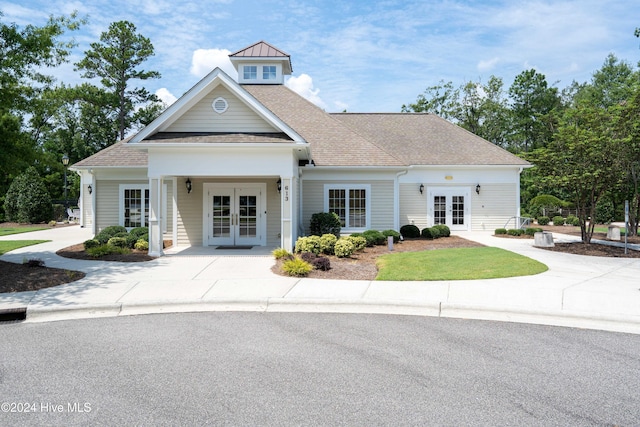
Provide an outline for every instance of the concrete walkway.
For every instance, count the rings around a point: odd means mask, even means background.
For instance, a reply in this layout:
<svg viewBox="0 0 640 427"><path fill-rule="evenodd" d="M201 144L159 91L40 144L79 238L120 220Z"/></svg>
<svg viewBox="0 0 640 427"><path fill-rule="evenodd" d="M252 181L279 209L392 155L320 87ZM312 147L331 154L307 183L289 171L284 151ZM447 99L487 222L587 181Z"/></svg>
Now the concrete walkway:
<svg viewBox="0 0 640 427"><path fill-rule="evenodd" d="M270 312L325 312L406 314L533 323L640 333L640 259L589 257L542 250L532 246L534 240L497 238L486 232L459 233L462 237L488 245L503 248L535 259L547 265L550 270L539 275L512 278L466 281L400 282L301 279L278 276L270 271L274 261L265 248L256 248L252 251L220 251L209 248L174 249L173 254L145 263L125 263L73 260L58 257L54 251L91 238L90 232L77 226L0 237L1 240L48 239L52 242L15 250L0 257L4 261L21 262L26 258L41 258L47 266L86 272L86 277L73 283L32 292L0 294L0 309L27 307L27 321L45 321L61 319L171 312L240 310ZM572 236L554 234L556 242L577 240Z"/></svg>

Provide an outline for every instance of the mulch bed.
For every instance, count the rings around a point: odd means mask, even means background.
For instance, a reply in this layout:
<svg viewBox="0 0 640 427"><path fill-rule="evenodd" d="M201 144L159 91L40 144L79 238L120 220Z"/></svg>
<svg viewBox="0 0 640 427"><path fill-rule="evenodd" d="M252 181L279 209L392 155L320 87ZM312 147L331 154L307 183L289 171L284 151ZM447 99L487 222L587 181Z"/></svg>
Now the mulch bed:
<svg viewBox="0 0 640 427"><path fill-rule="evenodd" d="M147 251L138 251L134 249L129 254L113 254L105 255L97 259L89 255L85 252L83 244L77 244L60 250L55 253L58 255L67 258L85 260L115 261L118 262L143 262L155 259L155 257L149 256Z"/></svg>
<svg viewBox="0 0 640 427"><path fill-rule="evenodd" d="M49 268L45 266L30 266L26 264L18 264L4 261L0 261L0 293L16 292L33 291L72 282L84 278L85 274L81 272L54 268Z"/></svg>

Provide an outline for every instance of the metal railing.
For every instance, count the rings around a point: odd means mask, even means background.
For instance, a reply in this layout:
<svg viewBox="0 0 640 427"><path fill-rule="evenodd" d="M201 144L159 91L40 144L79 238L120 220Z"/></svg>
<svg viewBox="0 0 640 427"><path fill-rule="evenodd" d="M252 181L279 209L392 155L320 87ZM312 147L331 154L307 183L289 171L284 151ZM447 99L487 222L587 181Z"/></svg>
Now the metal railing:
<svg viewBox="0 0 640 427"><path fill-rule="evenodd" d="M529 227L532 221L532 218L526 217L512 216L514 217L509 218L504 227L503 228L507 229L509 228L509 224L513 221L515 230L516 229L523 229Z"/></svg>

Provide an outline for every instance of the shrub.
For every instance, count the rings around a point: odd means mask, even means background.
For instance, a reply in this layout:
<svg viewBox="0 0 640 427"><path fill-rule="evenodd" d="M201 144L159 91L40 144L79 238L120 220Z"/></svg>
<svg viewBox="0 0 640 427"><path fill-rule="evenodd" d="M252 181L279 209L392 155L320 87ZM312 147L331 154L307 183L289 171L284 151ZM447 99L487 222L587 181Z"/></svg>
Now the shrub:
<svg viewBox="0 0 640 427"><path fill-rule="evenodd" d="M363 233L363 237L365 237L369 243L370 239L373 243L373 245L385 245L387 240L384 234L383 235L380 231L374 230L368 230L364 232Z"/></svg>
<svg viewBox="0 0 640 427"><path fill-rule="evenodd" d="M540 232L544 231L540 228L534 227L529 227L531 228L526 228L524 231L525 234L530 236L534 236L536 232Z"/></svg>
<svg viewBox="0 0 640 427"><path fill-rule="evenodd" d="M335 212L320 212L312 215L310 222L310 231L312 235L321 236L325 234L332 234L338 238L340 237L341 227L340 217Z"/></svg>
<svg viewBox="0 0 640 427"><path fill-rule="evenodd" d="M504 228L498 228L494 230L495 235L503 235L507 234L507 230Z"/></svg>
<svg viewBox="0 0 640 427"><path fill-rule="evenodd" d="M554 216L552 219L552 221L554 226L564 225L565 223L565 219L561 216Z"/></svg>
<svg viewBox="0 0 640 427"><path fill-rule="evenodd" d="M23 260L23 265L27 265L29 267L43 267L45 266L45 262L41 259L37 258L32 258L27 260Z"/></svg>
<svg viewBox="0 0 640 427"><path fill-rule="evenodd" d="M443 224L438 224L440 225L435 225L433 228L437 229L439 234L439 237L450 237L451 232L450 231L449 227Z"/></svg>
<svg viewBox="0 0 640 427"><path fill-rule="evenodd" d="M416 226L411 224L406 224L408 225L403 225L400 229L400 233L403 237L404 238L419 238L421 235L420 229Z"/></svg>
<svg viewBox="0 0 640 427"><path fill-rule="evenodd" d="M142 251L148 251L149 247L149 242L141 238L134 244L134 248L137 250Z"/></svg>
<svg viewBox="0 0 640 427"><path fill-rule="evenodd" d="M83 243L84 247L85 251L86 250L100 246L100 242L98 240L94 239L89 239Z"/></svg>
<svg viewBox="0 0 640 427"><path fill-rule="evenodd" d="M390 230L386 230L382 231L382 233L385 237L386 238L390 236L394 237L393 238L393 242L396 243L400 240L401 234L395 230L389 229Z"/></svg>
<svg viewBox="0 0 640 427"><path fill-rule="evenodd" d="M424 238L429 239L436 239L439 237L439 233L437 229L426 227L428 228L424 228L421 232L421 236Z"/></svg>
<svg viewBox="0 0 640 427"><path fill-rule="evenodd" d="M144 240L148 242L149 240L149 231L148 227L136 227L129 231L128 235L126 236L127 242L127 247L133 248L135 244L140 239Z"/></svg>
<svg viewBox="0 0 640 427"><path fill-rule="evenodd" d="M309 263L312 263L313 260L316 259L317 255L311 252L302 252L299 256L301 259Z"/></svg>
<svg viewBox="0 0 640 427"><path fill-rule="evenodd" d="M323 234L320 238L320 250L322 253L329 254L333 254L334 248L334 246L337 240L336 236L332 234Z"/></svg>
<svg viewBox="0 0 640 427"><path fill-rule="evenodd" d="M44 183L34 167L29 167L21 174L16 177L10 185L5 197L4 206L7 221L23 223L36 223L47 222L52 219L53 211L51 199Z"/></svg>
<svg viewBox="0 0 640 427"><path fill-rule="evenodd" d="M276 260L277 259L289 258L293 255L286 250L287 249L282 248L278 248L274 250L273 249L272 254Z"/></svg>
<svg viewBox="0 0 640 427"><path fill-rule="evenodd" d="M344 239L348 240L354 245L355 251L361 251L367 246L367 242L366 238L360 235L356 236L355 233L351 235L344 237Z"/></svg>
<svg viewBox="0 0 640 427"><path fill-rule="evenodd" d="M115 237L126 237L128 234L126 228L122 226L108 226L99 232L94 238L102 244L106 244L110 238Z"/></svg>
<svg viewBox="0 0 640 427"><path fill-rule="evenodd" d="M574 226L579 226L580 224L579 218L573 215L569 215L566 219L566 224Z"/></svg>
<svg viewBox="0 0 640 427"><path fill-rule="evenodd" d="M311 252L315 254L320 254L320 236L315 236L299 237L297 240L295 246L295 253L307 252Z"/></svg>
<svg viewBox="0 0 640 427"><path fill-rule="evenodd" d="M113 237L108 240L107 244L110 246L118 247L123 248L128 248L127 240L126 237Z"/></svg>
<svg viewBox="0 0 640 427"><path fill-rule="evenodd" d="M525 232L521 229L509 229L508 231L507 229L507 234L513 236L520 236Z"/></svg>
<svg viewBox="0 0 640 427"><path fill-rule="evenodd" d="M48 222L48 225L51 226L56 226L57 224L58 223L54 220L52 220Z"/></svg>
<svg viewBox="0 0 640 427"><path fill-rule="evenodd" d="M106 255L115 254L125 254L130 253L130 250L127 248L112 246L107 244L103 244L96 247L91 248L86 250L87 254L95 258L98 258Z"/></svg>
<svg viewBox="0 0 640 427"><path fill-rule="evenodd" d="M283 271L290 276L302 277L307 276L309 272L313 270L313 266L309 263L305 261L298 257L293 257L295 258L284 261L282 268Z"/></svg>
<svg viewBox="0 0 640 427"><path fill-rule="evenodd" d="M355 251L355 247L353 243L349 240L345 238L340 238L336 243L334 247L334 252L336 257L342 258L351 256Z"/></svg>
<svg viewBox="0 0 640 427"><path fill-rule="evenodd" d="M330 262L329 258L320 256L321 257L316 257L311 263L315 269L323 271L327 271L331 269Z"/></svg>
<svg viewBox="0 0 640 427"><path fill-rule="evenodd" d="M550 218L546 216L539 216L537 220L539 225L548 225L550 221Z"/></svg>

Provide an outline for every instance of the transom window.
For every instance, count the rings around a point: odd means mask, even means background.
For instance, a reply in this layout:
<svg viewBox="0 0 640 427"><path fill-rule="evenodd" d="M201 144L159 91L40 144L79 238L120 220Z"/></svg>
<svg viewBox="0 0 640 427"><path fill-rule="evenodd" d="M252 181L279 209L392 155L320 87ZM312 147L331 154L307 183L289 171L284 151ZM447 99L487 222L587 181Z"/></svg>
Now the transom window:
<svg viewBox="0 0 640 427"><path fill-rule="evenodd" d="M274 66L263 66L263 80L275 80L276 78L276 67Z"/></svg>
<svg viewBox="0 0 640 427"><path fill-rule="evenodd" d="M254 65L248 66L245 65L243 68L243 78L246 80L256 80L257 78L257 66Z"/></svg>
<svg viewBox="0 0 640 427"><path fill-rule="evenodd" d="M347 230L352 229L365 229L369 227L370 221L370 185L333 185L327 184L325 187L325 211L336 213L340 219L342 227Z"/></svg>

